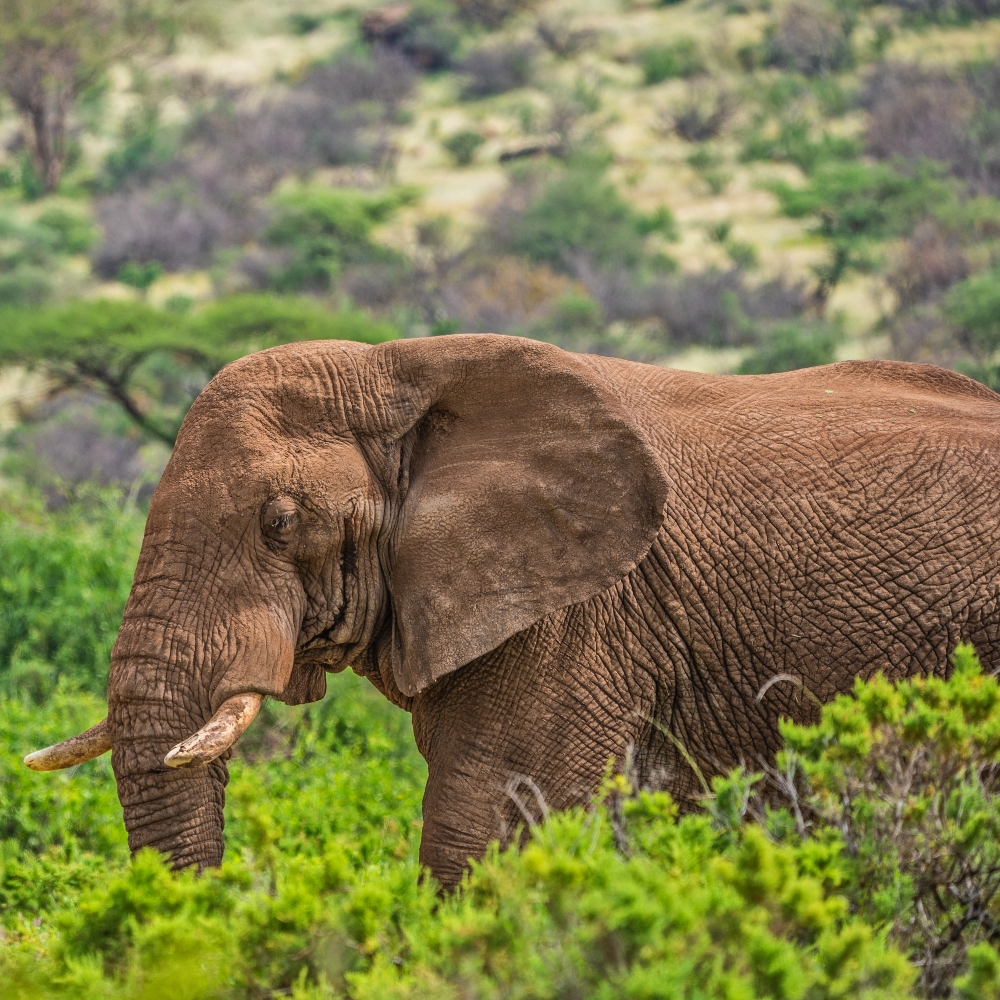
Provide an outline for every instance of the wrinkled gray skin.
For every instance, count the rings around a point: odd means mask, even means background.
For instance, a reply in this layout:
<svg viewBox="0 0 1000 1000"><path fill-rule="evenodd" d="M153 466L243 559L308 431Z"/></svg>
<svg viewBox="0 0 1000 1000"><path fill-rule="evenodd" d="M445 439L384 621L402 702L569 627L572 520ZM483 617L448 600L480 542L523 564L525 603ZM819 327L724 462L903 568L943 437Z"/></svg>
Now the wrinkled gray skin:
<svg viewBox="0 0 1000 1000"><path fill-rule="evenodd" d="M773 753L779 716L808 717L810 703L795 683L777 683L758 701L759 688L776 673L792 674L823 700L874 673L942 672L954 643L969 639L992 666L998 643L1000 397L960 376L925 366L856 362L776 376L716 378L566 352L514 338L457 336L368 347L331 342L278 347L231 364L208 386L191 409L152 503L138 568L112 659L108 709L114 768L132 850L152 844L179 865L215 866L222 859L225 761L178 772L163 766L164 753L203 725L228 696L255 690L293 704L322 697L326 673L351 666L412 715L417 743L429 766L421 858L446 887L458 881L467 860L523 818L509 791L520 775L535 781L550 808L587 800L611 757L620 765L631 752L639 780L665 785L687 806L698 791L692 771L660 729L670 730L708 774Z"/></svg>

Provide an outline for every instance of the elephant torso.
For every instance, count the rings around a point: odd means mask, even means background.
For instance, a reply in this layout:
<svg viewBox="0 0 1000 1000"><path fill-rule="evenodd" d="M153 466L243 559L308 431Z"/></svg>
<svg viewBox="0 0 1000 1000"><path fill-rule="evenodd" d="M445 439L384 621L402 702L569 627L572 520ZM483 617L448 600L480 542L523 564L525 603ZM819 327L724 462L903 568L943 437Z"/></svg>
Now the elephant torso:
<svg viewBox="0 0 1000 1000"><path fill-rule="evenodd" d="M677 679L668 721L673 731L713 763L727 765L774 750L778 716L807 714L811 700L801 695L799 683L823 702L879 670L891 678L946 669L949 653L959 641L971 641L989 664L1000 654L1000 397L971 381L939 369L858 362L752 380L660 373L647 384L649 432L664 458L671 485L664 526L640 568L685 647L683 661L671 668ZM782 673L796 680L776 683L757 701L764 683Z"/></svg>
<svg viewBox="0 0 1000 1000"><path fill-rule="evenodd" d="M686 754L710 775L742 762L755 766L777 748L779 717L809 718L815 703L802 688L824 701L880 670L891 678L919 672L943 672L958 641L972 641L988 666L1000 655L1000 466L1000 397L970 381L942 370L884 363L852 363L758 379L709 377L594 358L637 417L663 462L671 486L663 524L649 551L625 578L592 600L558 611L433 688L414 705L416 733L434 770L435 747L476 743L478 763L468 772L480 785L484 758L495 777L488 790L471 794L460 767L427 789L431 802L457 795L480 800L480 822L491 829L520 820L527 793L514 806L496 791L518 774L533 778L549 806L585 800L609 758L634 758L640 782L666 786L684 803L700 791ZM434 738L444 718L472 720L467 737ZM776 682L757 700L764 684L779 674L792 678Z"/></svg>

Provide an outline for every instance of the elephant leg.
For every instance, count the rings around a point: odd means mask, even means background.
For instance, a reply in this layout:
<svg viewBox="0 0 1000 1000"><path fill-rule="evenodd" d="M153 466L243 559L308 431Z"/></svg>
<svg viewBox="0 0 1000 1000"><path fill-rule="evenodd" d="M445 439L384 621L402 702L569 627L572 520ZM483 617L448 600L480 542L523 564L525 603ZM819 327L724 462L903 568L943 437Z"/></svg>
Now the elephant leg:
<svg viewBox="0 0 1000 1000"><path fill-rule="evenodd" d="M446 889L458 884L470 858L481 858L491 840L507 841L519 825L525 827L549 810L590 802L611 760L619 768L647 730L655 699L655 683L641 675L625 677L620 660L599 655L600 642L581 643L581 631L588 632L588 622L569 609L512 638L497 650L443 679L416 699L413 706L414 731L420 750L428 761L429 775L425 794L421 860Z"/></svg>

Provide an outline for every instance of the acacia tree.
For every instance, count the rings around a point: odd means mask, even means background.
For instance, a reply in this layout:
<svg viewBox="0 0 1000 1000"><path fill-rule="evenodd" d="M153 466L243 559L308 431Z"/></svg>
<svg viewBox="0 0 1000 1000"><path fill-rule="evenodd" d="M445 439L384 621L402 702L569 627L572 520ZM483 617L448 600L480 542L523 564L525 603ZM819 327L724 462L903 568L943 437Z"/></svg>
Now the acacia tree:
<svg viewBox="0 0 1000 1000"><path fill-rule="evenodd" d="M155 308L146 302L91 299L40 309L10 309L0 312L0 365L16 365L41 372L49 379L51 393L80 388L100 393L115 403L146 435L172 446L184 414L203 384L225 364L252 351L303 340L351 340L376 345L399 335L390 324L377 321L360 312L332 311L314 299L245 294L220 301L186 316Z"/></svg>
<svg viewBox="0 0 1000 1000"><path fill-rule="evenodd" d="M117 62L168 53L183 30L210 34L215 24L203 9L202 0L0 0L0 86L23 119L23 137L34 169L46 193L57 190L66 160L68 123L75 102Z"/></svg>

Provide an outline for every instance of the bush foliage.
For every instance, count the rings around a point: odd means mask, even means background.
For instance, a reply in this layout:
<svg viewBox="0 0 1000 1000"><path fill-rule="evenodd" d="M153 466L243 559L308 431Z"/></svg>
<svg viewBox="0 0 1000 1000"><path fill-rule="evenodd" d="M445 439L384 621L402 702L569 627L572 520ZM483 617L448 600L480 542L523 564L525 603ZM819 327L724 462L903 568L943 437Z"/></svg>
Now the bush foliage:
<svg viewBox="0 0 1000 1000"><path fill-rule="evenodd" d="M37 504L26 502L16 505L9 496L0 508L0 690L40 700L47 696L61 678L97 696L104 691L110 654L130 587L143 522L135 510L99 496L89 517L78 507L61 512L58 516L46 515Z"/></svg>
<svg viewBox="0 0 1000 1000"><path fill-rule="evenodd" d="M1000 684L982 671L970 646L957 649L950 673L892 683L877 675L822 709L814 726L783 725L785 747L766 776L739 772L714 779L703 810L682 817L664 791L631 789L627 776L610 772L591 806L553 814L531 830L523 848L491 849L455 894L442 898L418 870L419 802L425 775L406 717L359 677L340 676L322 702L294 709L269 703L238 746L227 798L227 858L218 872L172 874L152 851L129 860L108 757L56 774L35 774L20 764L23 753L90 725L103 713L97 664L121 610L140 521L110 506L50 516L21 500L4 524L4 566L18 563L47 578L47 587L6 588L4 642L0 663L7 678L18 655L9 636L31 633L30 620L55 637L34 655L93 665L89 672L63 669L38 706L20 686L0 694L0 967L5 997L27 1000L299 998L636 998L700 997L793 1000L817 998L992 997L1000 987L997 763L1000 756ZM44 571L73 545L80 570ZM97 587L108 593L103 618L92 611Z"/></svg>

